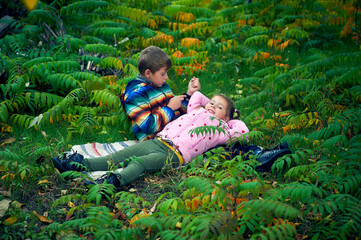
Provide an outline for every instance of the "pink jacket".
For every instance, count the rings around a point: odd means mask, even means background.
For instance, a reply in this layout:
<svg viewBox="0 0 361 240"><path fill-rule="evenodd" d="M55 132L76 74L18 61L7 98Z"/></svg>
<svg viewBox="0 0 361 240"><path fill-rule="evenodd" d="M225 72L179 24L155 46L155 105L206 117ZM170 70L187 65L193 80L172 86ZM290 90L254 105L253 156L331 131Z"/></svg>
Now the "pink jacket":
<svg viewBox="0 0 361 240"><path fill-rule="evenodd" d="M184 164L189 163L194 157L202 154L208 150L218 145L225 144L229 140L229 136L222 133L219 135L217 131L214 133L201 134L195 135L197 134L190 135L190 131L194 128L209 125L222 127L232 137L239 137L243 134L249 132L248 128L242 120L231 120L227 122L220 120L213 115L207 112L204 107L210 100L201 93L199 92L195 92L190 99L187 110L187 114L181 116L175 120L167 124L163 130L156 135L170 139L179 150L184 158ZM201 107L197 109L200 105Z"/></svg>

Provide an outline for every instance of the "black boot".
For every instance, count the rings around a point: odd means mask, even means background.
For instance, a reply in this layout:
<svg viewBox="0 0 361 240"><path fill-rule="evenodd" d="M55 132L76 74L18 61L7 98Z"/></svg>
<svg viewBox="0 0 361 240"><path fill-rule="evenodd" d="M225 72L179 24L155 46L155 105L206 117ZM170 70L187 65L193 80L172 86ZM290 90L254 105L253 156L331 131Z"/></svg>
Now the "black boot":
<svg viewBox="0 0 361 240"><path fill-rule="evenodd" d="M263 172L270 171L272 166L276 159L283 156L287 154L290 154L291 152L288 147L288 143L281 143L274 148L270 150L263 150L257 154L256 160L262 165L256 166L256 171L261 172Z"/></svg>
<svg viewBox="0 0 361 240"><path fill-rule="evenodd" d="M81 171L82 169L82 167L76 164L72 164L74 163L78 163L81 164L84 157L76 152L67 157L66 159L62 160L56 157L51 159L54 165L54 167L58 169L60 173L67 171Z"/></svg>
<svg viewBox="0 0 361 240"><path fill-rule="evenodd" d="M95 180L96 183L99 184L100 184L106 181L109 184L113 184L116 188L120 187L120 176L115 175L117 174L111 173L110 172L109 176L106 174Z"/></svg>

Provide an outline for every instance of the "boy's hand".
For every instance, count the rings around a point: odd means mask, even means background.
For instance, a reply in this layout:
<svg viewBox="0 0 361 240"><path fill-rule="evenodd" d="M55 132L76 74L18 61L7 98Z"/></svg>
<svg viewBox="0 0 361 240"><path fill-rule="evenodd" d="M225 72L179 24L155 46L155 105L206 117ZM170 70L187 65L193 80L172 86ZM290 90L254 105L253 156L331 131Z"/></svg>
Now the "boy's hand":
<svg viewBox="0 0 361 240"><path fill-rule="evenodd" d="M182 104L181 102L183 101L186 96L187 95L178 95L180 96L175 96L169 100L169 102L167 106L171 108L172 110L176 110L180 108L181 108Z"/></svg>
<svg viewBox="0 0 361 240"><path fill-rule="evenodd" d="M188 89L187 94L190 95L191 95L195 92L200 90L201 89L201 85L199 79L200 78L193 77L190 81L188 85Z"/></svg>

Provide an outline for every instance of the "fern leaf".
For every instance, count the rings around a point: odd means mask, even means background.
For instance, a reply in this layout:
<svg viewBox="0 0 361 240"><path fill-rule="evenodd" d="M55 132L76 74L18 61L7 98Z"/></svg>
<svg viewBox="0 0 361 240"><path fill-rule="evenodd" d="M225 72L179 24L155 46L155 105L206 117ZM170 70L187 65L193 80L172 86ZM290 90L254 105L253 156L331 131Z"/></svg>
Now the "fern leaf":
<svg viewBox="0 0 361 240"><path fill-rule="evenodd" d="M275 217L291 219L298 218L296 217L301 216L301 212L299 210L295 208L290 205L282 203L281 202L272 200L265 199L263 200L252 200L245 203L244 202L244 207L248 209L250 215L253 212L255 212L267 214L271 214Z"/></svg>
<svg viewBox="0 0 361 240"><path fill-rule="evenodd" d="M83 49L86 53L94 55L99 54L97 55L101 55L97 57L104 56L115 56L115 57L119 56L118 50L115 48L109 45L103 44L88 44L84 46Z"/></svg>
<svg viewBox="0 0 361 240"><path fill-rule="evenodd" d="M93 96L92 100L100 104L104 104L108 106L109 107L116 107L116 108L120 107L120 101L119 97L105 90L96 90L94 91L93 92L94 96Z"/></svg>
<svg viewBox="0 0 361 240"><path fill-rule="evenodd" d="M108 6L108 3L105 1L98 1L86 0L84 1L80 1L72 3L66 6L63 6L60 10L60 14L63 15L67 15L78 14L82 12L88 11L92 11L99 8L104 8Z"/></svg>

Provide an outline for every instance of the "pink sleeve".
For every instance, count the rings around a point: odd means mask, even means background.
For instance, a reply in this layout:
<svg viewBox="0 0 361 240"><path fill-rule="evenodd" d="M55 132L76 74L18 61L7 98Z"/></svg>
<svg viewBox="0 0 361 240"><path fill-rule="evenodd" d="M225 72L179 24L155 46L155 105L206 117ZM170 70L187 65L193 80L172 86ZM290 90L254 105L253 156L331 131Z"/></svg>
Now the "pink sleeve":
<svg viewBox="0 0 361 240"><path fill-rule="evenodd" d="M237 137L237 138L244 134L249 132L249 130L245 123L243 121L239 120L231 120L227 122L227 123L230 128L229 132L232 138L233 137Z"/></svg>
<svg viewBox="0 0 361 240"><path fill-rule="evenodd" d="M200 92L199 91L195 91L197 92L194 92L189 101L187 109L187 113L188 113L198 108L199 106L204 107L210 100Z"/></svg>

